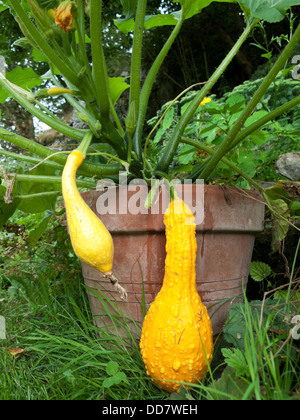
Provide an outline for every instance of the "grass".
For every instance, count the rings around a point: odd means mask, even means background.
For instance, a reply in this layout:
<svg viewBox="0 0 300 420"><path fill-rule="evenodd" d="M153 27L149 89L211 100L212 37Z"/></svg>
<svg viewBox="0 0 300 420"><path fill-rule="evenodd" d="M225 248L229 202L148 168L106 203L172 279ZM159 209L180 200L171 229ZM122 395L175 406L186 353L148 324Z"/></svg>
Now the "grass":
<svg viewBox="0 0 300 420"><path fill-rule="evenodd" d="M245 295L245 302L231 306L228 321L220 335L216 337L214 359L204 382L189 388L181 387L179 393L170 395L156 386L146 374L138 344L132 335L122 314L111 317L112 325L123 325L125 338L120 337L114 332L100 330L94 326L86 292L79 265L71 254L64 262L64 269L56 273L55 269L60 261L57 254L47 254L53 250L45 240L38 259L32 259L32 251L22 254L23 264L15 265L15 258L3 265L0 274L0 314L6 318L7 328L7 338L0 341L0 400L150 400L154 401L183 400L291 400L300 399L300 363L299 340L292 339L291 330L291 317L299 313L298 291L300 282L294 278L293 288L288 289L286 301L269 296L263 301L249 302ZM11 355L11 349L22 349L19 354ZM71 279L67 271L73 272ZM26 264L26 257L32 270ZM109 308L109 303L103 302Z"/></svg>

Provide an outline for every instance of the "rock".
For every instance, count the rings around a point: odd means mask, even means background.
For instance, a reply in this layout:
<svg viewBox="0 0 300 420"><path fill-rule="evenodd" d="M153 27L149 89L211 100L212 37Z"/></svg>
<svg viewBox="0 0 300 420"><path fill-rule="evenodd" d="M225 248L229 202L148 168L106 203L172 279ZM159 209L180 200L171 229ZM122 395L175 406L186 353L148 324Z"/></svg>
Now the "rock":
<svg viewBox="0 0 300 420"><path fill-rule="evenodd" d="M276 163L277 173L278 173L293 181L297 181L300 180L300 152L291 152L279 156L279 157Z"/></svg>

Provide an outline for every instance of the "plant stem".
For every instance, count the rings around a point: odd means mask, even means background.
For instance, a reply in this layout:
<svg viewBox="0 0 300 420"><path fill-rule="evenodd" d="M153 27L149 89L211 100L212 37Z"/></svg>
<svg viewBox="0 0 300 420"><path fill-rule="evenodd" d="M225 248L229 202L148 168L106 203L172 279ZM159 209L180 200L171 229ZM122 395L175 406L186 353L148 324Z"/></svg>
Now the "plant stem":
<svg viewBox="0 0 300 420"><path fill-rule="evenodd" d="M49 45L48 41L40 34L38 30L27 15L21 4L20 0L10 0L12 7L15 11L31 36L42 51L45 54L49 61L53 63L65 77L66 79L78 88L79 88L82 83L81 79L77 75L72 69L70 69L58 55Z"/></svg>
<svg viewBox="0 0 300 420"><path fill-rule="evenodd" d="M133 148L139 158L143 157L142 156L142 134L148 103L152 88L158 72L165 58L178 34L180 30L183 23L183 19L180 19L173 30L165 44L152 65L144 83L141 91L139 108L137 122L137 126L135 134L133 140Z"/></svg>
<svg viewBox="0 0 300 420"><path fill-rule="evenodd" d="M129 107L134 104L135 114L136 120L137 122L139 110L140 86L141 60L142 56L142 46L144 27L145 14L146 10L147 0L138 0L135 21L134 34L132 52L131 65L130 92Z"/></svg>
<svg viewBox="0 0 300 420"><path fill-rule="evenodd" d="M109 119L110 108L109 95L108 78L105 59L102 44L102 0L90 0L90 28L91 44L93 64L93 71L94 83L96 87L96 93L97 101L100 111L101 118L105 119Z"/></svg>
<svg viewBox="0 0 300 420"><path fill-rule="evenodd" d="M260 87L255 93L244 111L235 123L227 137L209 161L207 165L200 174L200 178L207 179L223 156L229 151L234 140L246 121L262 98L265 94L268 88L275 79L276 76L283 67L286 62L299 42L300 38L300 25L299 25L289 43L284 50L263 81Z"/></svg>
<svg viewBox="0 0 300 420"><path fill-rule="evenodd" d="M85 157L86 157L86 153L90 145L91 141L93 137L93 132L91 131L89 131L85 136L84 138L80 144L77 148L77 150L81 152L84 156Z"/></svg>
<svg viewBox="0 0 300 420"><path fill-rule="evenodd" d="M12 133L4 129L0 128L0 137L5 140L9 141L9 142L26 150L44 158L50 156L53 152L53 151L31 140L25 138L14 133ZM123 169L121 165L105 165L95 164L87 162L83 162L81 166L78 170L78 174L86 176L94 176L100 178L110 175L114 175L119 173L119 171ZM50 159L59 164L63 167L65 163L67 158L61 155L57 155L52 157ZM1 149L0 152L1 155Z"/></svg>
<svg viewBox="0 0 300 420"><path fill-rule="evenodd" d="M215 84L236 55L242 45L258 21L254 21L251 25L247 25L244 31L236 43L209 80L196 96L180 119L174 132L171 140L167 144L164 149L161 157L157 165L157 169L166 172L173 159L184 131L197 109L199 105Z"/></svg>
<svg viewBox="0 0 300 420"><path fill-rule="evenodd" d="M30 102L18 92L16 91L10 83L1 77L0 80L0 86L8 92L10 96L14 98L17 102L33 115L39 119L52 128L67 136L80 141L83 137L85 133L85 130L79 130L69 126L61 121L56 117L49 112L47 114L43 112Z"/></svg>
<svg viewBox="0 0 300 420"><path fill-rule="evenodd" d="M0 149L0 155L3 155L10 158L17 160L22 160L23 162L27 162L32 164L37 165L41 163L41 160L38 158L22 154L20 154L8 151L4 149ZM46 160L42 163L53 168L54 169L62 170L63 166L53 161L47 160Z"/></svg>
<svg viewBox="0 0 300 420"><path fill-rule="evenodd" d="M59 176L45 176L39 175L38 177L35 175L17 174L16 176L16 180L22 182L46 183L59 184L61 183L61 177ZM95 186L95 182L90 180L80 180L80 179L76 181L77 185L82 187L89 188L94 188Z"/></svg>
<svg viewBox="0 0 300 420"><path fill-rule="evenodd" d="M82 26L78 20L74 19L76 29L77 29L79 47L79 51L80 57L85 66L85 67L89 81L94 92L96 91L96 87L93 79L89 61L86 52L85 45L84 32L82 32Z"/></svg>

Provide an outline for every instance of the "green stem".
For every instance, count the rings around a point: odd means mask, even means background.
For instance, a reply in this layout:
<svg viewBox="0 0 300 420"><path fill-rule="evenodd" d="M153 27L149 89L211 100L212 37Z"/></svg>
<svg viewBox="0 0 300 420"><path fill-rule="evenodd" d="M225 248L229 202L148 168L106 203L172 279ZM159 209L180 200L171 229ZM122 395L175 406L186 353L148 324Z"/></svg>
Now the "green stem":
<svg viewBox="0 0 300 420"><path fill-rule="evenodd" d="M127 160L130 165L132 157L132 155L131 157L132 153L132 132L129 131L128 134L128 143L127 156Z"/></svg>
<svg viewBox="0 0 300 420"><path fill-rule="evenodd" d="M86 153L88 149L93 138L93 132L91 131L89 131L85 136L81 143L80 144L77 148L77 150L81 152L84 156L85 157L86 157Z"/></svg>
<svg viewBox="0 0 300 420"><path fill-rule="evenodd" d="M83 114L87 117L90 128L94 131L94 134L97 138L97 134L95 129L95 125L97 120L93 111L93 109L91 113L87 108L88 107L84 107L70 94L65 94L63 95L73 108L75 108L78 112ZM52 66L50 66L52 75L51 79L52 79L55 86L64 88L63 87L63 85L59 82L58 78L54 74Z"/></svg>
<svg viewBox="0 0 300 420"><path fill-rule="evenodd" d="M128 162L118 158L118 157L112 155L108 153L101 152L97 152L95 153L90 153L87 155L92 156L102 156L110 160L118 162L119 164L123 166L128 170L129 164Z"/></svg>
<svg viewBox="0 0 300 420"><path fill-rule="evenodd" d="M133 148L139 158L143 157L142 156L142 134L148 103L152 88L158 72L165 58L176 38L181 28L183 23L183 19L180 19L173 30L165 44L152 65L141 90L136 132L133 139Z"/></svg>
<svg viewBox="0 0 300 420"><path fill-rule="evenodd" d="M57 131L67 136L79 141L82 139L85 133L85 130L81 130L75 129L62 122L48 111L48 114L43 112L30 102L23 96L13 88L13 86L4 79L0 77L0 86L8 92L10 96L14 98L17 102L33 115L46 124Z"/></svg>
<svg viewBox="0 0 300 420"><path fill-rule="evenodd" d="M5 140L28 151L44 158L49 156L53 154L53 151L31 140L25 138L14 133L12 133L4 129L0 128L0 137ZM94 176L100 178L110 175L114 175L119 173L119 171L123 169L121 165L105 165L95 164L87 162L83 162L81 166L78 170L78 175L90 176ZM52 156L51 160L63 166L67 160L66 156L58 155Z"/></svg>
<svg viewBox="0 0 300 420"><path fill-rule="evenodd" d="M222 158L230 149L236 137L246 121L256 107L279 72L284 66L286 62L298 44L300 39L300 25L299 25L289 43L284 50L263 81L259 88L255 93L242 114L237 120L225 140L214 154L204 169L200 174L200 178L207 179L218 163Z"/></svg>
<svg viewBox="0 0 300 420"><path fill-rule="evenodd" d="M150 208L155 197L158 189L162 183L164 181L160 179L156 179L153 185L151 184L152 187L151 188L148 195L146 200L144 206L146 209L150 209Z"/></svg>
<svg viewBox="0 0 300 420"><path fill-rule="evenodd" d="M75 26L77 30L79 47L79 52L81 60L84 63L88 78L93 91L96 92L96 87L93 79L89 61L86 52L84 36L84 32L82 32L82 26L78 20L74 19Z"/></svg>
<svg viewBox="0 0 300 420"><path fill-rule="evenodd" d="M14 196L14 200L20 200L33 199L46 197L47 198L49 196L57 195L61 194L61 190L59 191L52 191L36 193L23 195L16 195Z"/></svg>
<svg viewBox="0 0 300 420"><path fill-rule="evenodd" d="M49 45L47 39L43 37L27 15L21 4L20 0L10 0L11 5L17 14L31 36L42 51L45 54L49 61L53 63L69 82L70 82L78 88L79 88L82 83L81 79L79 78L73 70L69 68L53 49Z"/></svg>
<svg viewBox="0 0 300 420"><path fill-rule="evenodd" d="M171 140L167 144L164 149L161 157L157 165L157 169L166 172L173 159L184 131L197 109L202 100L204 99L226 69L236 55L249 34L257 23L257 20L250 25L248 25L236 43L223 61L206 84L196 96L180 119L174 132Z"/></svg>
<svg viewBox="0 0 300 420"><path fill-rule="evenodd" d="M94 83L96 87L97 102L100 110L101 117L105 119L109 119L110 109L108 78L105 59L102 44L102 0L90 0L90 28L91 44L93 64L93 71Z"/></svg>
<svg viewBox="0 0 300 420"><path fill-rule="evenodd" d="M77 1L78 11L78 16L77 20L79 25L79 29L82 35L85 31L85 17L84 2L83 0L79 0Z"/></svg>
<svg viewBox="0 0 300 420"><path fill-rule="evenodd" d="M138 118L139 109L140 87L141 60L142 56L142 47L144 27L145 15L146 10L147 0L138 0L135 21L134 34L132 51L131 68L130 90L129 109L132 103L134 106L135 112L136 122Z"/></svg>
<svg viewBox="0 0 300 420"><path fill-rule="evenodd" d="M125 133L120 121L120 120L115 109L111 99L110 100L110 111L113 118L115 122L119 133L121 137L124 137Z"/></svg>
<svg viewBox="0 0 300 420"><path fill-rule="evenodd" d="M37 165L41 163L40 159L35 157L29 156L23 154L19 154L5 150L6 149L0 149L0 155L2 155L16 160L20 160L24 162L27 162L32 164ZM63 166L62 165L55 162L48 160L46 160L42 163L54 169L62 170Z"/></svg>
<svg viewBox="0 0 300 420"><path fill-rule="evenodd" d="M18 174L16 176L16 180L22 182L46 183L57 184L61 184L61 177L59 176L44 176L40 175L38 176L34 175ZM76 182L78 186L84 187L87 188L94 188L96 183L94 181L88 180L82 180L78 179Z"/></svg>

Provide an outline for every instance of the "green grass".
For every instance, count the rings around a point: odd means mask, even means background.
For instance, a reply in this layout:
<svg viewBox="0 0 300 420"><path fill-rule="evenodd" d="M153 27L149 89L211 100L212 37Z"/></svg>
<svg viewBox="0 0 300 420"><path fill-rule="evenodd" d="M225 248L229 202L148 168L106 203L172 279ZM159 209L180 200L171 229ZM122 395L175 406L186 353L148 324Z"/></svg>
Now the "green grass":
<svg viewBox="0 0 300 420"><path fill-rule="evenodd" d="M85 296L82 294L82 304L75 303L71 295L65 294L64 299L53 297L50 309L47 305L32 309L30 304L21 304L19 300L9 298L1 302L1 313L5 316L7 323L7 338L0 343L0 400L11 399L15 400L32 399L54 400L99 399L136 399L161 398L165 395L149 382L144 370L137 343L129 350L121 343L117 341L112 333L110 338L107 333L101 338L93 324ZM25 353L19 356L12 356L6 347L25 349ZM116 373L107 372L107 365L114 361ZM3 292L0 299L6 299Z"/></svg>
<svg viewBox="0 0 300 420"><path fill-rule="evenodd" d="M155 401L175 399L200 400L289 400L300 399L300 340L294 340L291 334L291 318L299 313L299 280L294 277L296 257L291 271L291 279L295 282L286 292L285 299L276 299L271 293L264 302L257 301L240 303L231 307L228 321L215 343L214 359L204 381L187 389L182 385L178 394L171 396L157 387L146 374L137 341L133 336L123 315L110 316L114 331L100 330L94 326L86 291L78 262L71 253L64 237L54 248L48 240L39 244L39 251L28 248L25 253L23 244L0 268L0 314L6 318L7 328L6 340L0 339L0 400L151 400ZM26 349L23 354L13 356L7 348L17 348ZM103 300L103 296L97 295L107 309L114 304ZM117 326L122 326L124 337L120 337L116 332ZM63 264L64 269L57 271L58 264ZM7 245L3 252L12 252ZM64 247L59 246L64 241Z"/></svg>
<svg viewBox="0 0 300 420"><path fill-rule="evenodd" d="M51 306L39 304L39 308L27 301L9 297L5 291L0 292L1 312L7 319L7 339L0 342L0 400L127 400L166 400L170 398L169 394L156 387L146 374L137 343L128 332L127 339L132 344L130 349L124 345L124 340L113 333L103 332L102 338L93 324L84 288L81 287L80 301L74 301L72 290L64 292L63 296L52 296ZM258 312L254 312L247 301L241 308L245 323L244 348L238 355L236 346L232 347L220 337L215 350L215 359L204 384L195 385L187 392L183 387L179 394L180 398L211 399L253 399L274 400L297 399L300 386L299 374L300 370L299 346L292 340L288 340L282 351L278 351L286 339L269 332L275 317L275 312L268 316L268 322L261 327ZM6 347L25 349L25 353L19 356L12 356ZM221 356L223 351L226 356L226 364ZM229 353L225 354L224 349L230 348Z"/></svg>

